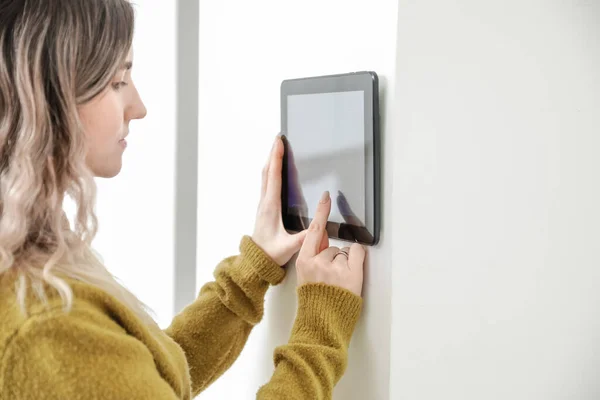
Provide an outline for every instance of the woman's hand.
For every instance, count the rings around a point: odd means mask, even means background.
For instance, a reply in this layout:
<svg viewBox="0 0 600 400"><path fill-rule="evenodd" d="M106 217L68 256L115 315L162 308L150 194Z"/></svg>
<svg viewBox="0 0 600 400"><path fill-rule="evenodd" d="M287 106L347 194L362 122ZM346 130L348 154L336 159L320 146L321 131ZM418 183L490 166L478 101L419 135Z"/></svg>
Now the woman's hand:
<svg viewBox="0 0 600 400"><path fill-rule="evenodd" d="M261 196L252 239L273 261L282 266L288 262L294 254L298 252L302 245L307 231L301 232L293 235L288 233L283 226L281 197L282 181L283 144L281 139L278 135L273 145L269 159L263 170Z"/></svg>
<svg viewBox="0 0 600 400"><path fill-rule="evenodd" d="M299 286L308 283L322 283L344 288L360 296L362 292L364 260L366 255L364 248L357 243L348 248L329 247L328 235L325 229L331 208L331 200L328 192L325 192L317 208L314 219L311 223L296 262L296 267Z"/></svg>

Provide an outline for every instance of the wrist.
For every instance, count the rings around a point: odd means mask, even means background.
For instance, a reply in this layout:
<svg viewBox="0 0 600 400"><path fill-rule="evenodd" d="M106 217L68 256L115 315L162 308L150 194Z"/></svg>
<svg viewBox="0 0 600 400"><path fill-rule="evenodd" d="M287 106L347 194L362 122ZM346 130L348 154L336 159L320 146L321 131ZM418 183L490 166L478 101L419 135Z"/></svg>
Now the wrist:
<svg viewBox="0 0 600 400"><path fill-rule="evenodd" d="M281 267L286 264L281 262L281 257L267 245L261 242L260 239L257 239L253 236L250 238L256 247L261 250L261 251L264 255L266 257L274 263Z"/></svg>
<svg viewBox="0 0 600 400"><path fill-rule="evenodd" d="M241 255L247 259L250 264L252 264L255 271L259 276L259 277L272 285L276 285L282 281L285 276L285 270L274 260L249 236L244 236L241 242L240 247Z"/></svg>
<svg viewBox="0 0 600 400"><path fill-rule="evenodd" d="M293 333L296 340L301 341L319 342L325 345L329 345L333 342L342 342L348 345L361 313L363 301L361 297L344 288L320 283L308 283L297 288L298 300L298 311Z"/></svg>

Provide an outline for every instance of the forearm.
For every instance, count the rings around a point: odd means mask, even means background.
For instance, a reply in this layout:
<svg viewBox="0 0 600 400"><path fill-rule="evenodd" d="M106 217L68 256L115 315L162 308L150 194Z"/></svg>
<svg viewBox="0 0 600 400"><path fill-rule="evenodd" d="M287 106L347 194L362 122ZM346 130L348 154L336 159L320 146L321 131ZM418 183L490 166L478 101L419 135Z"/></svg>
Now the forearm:
<svg viewBox="0 0 600 400"><path fill-rule="evenodd" d="M362 299L349 291L337 287L320 284L309 284L298 288L299 303L297 316L289 343L276 349L275 354L275 371L269 383L262 387L257 396L258 400L299 399L331 399L333 389L345 371L347 363L347 352L351 337L362 308Z"/></svg>
<svg viewBox="0 0 600 400"><path fill-rule="evenodd" d="M252 328L262 319L265 294L270 284L278 284L283 278L285 273L283 269L267 257L249 238L245 236L240 246L240 255L223 260L215 270L215 280L204 285L196 301L181 312L166 331L183 349L188 360L192 382L192 390L195 395L203 390L227 370L238 357L246 342Z"/></svg>

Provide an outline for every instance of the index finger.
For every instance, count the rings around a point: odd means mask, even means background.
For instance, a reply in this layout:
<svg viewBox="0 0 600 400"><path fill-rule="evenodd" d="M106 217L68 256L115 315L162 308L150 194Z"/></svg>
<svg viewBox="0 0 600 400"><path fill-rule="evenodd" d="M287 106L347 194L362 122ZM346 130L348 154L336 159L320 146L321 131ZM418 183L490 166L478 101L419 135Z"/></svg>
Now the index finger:
<svg viewBox="0 0 600 400"><path fill-rule="evenodd" d="M310 225L302 247L299 253L299 257L304 258L311 258L315 256L319 253L323 235L326 234L325 230L331 207L331 201L329 192L324 192L316 210L315 215Z"/></svg>
<svg viewBox="0 0 600 400"><path fill-rule="evenodd" d="M282 182L282 167L284 150L282 141L280 137L277 137L273 146L270 158L266 189L266 198L274 200L280 200L281 196Z"/></svg>

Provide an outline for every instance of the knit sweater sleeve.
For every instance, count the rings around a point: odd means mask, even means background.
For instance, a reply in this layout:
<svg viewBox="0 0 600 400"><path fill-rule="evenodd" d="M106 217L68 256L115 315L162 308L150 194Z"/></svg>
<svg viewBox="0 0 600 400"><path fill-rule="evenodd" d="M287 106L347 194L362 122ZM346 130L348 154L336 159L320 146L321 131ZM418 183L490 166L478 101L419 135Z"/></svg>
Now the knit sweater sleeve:
<svg viewBox="0 0 600 400"><path fill-rule="evenodd" d="M260 389L257 395L257 400L301 400L306 399L323 400L332 398L333 389L344 373L347 365L347 353L350 340L362 308L362 298L344 289L322 284L309 284L298 287L298 311L289 343L276 349L274 357L275 370L270 381Z"/></svg>
<svg viewBox="0 0 600 400"><path fill-rule="evenodd" d="M197 395L224 373L239 356L253 327L262 319L265 293L270 285L278 284L284 277L285 271L262 252L249 237L244 237L240 246L240 255L224 259L215 270L215 280L204 285L196 301L184 309L173 321L166 333L182 347L189 363L193 396ZM275 350L276 369L270 382L261 389L258 395L258 399L329 399L334 386L340 379L346 367L348 345L362 307L362 299L346 290L321 284L304 285L298 289L299 306L295 324L288 344Z"/></svg>
<svg viewBox="0 0 600 400"><path fill-rule="evenodd" d="M62 311L62 307L56 307L38 315L31 315L10 338L10 344L3 355L0 374L0 400L30 399L47 400L63 399L80 400L114 400L118 399L141 400L151 399L177 400L182 398L158 372L151 353L142 342L127 334L122 327L96 307L85 302L77 302L69 314Z"/></svg>
<svg viewBox="0 0 600 400"><path fill-rule="evenodd" d="M194 397L206 388L227 370L239 356L253 327L262 319L264 310L264 297L269 286L281 283L286 271L274 262L248 237L243 237L240 246L240 254L223 260L217 267L214 274L215 280L204 285L197 299L176 316L166 333L184 349L189 365Z"/></svg>

